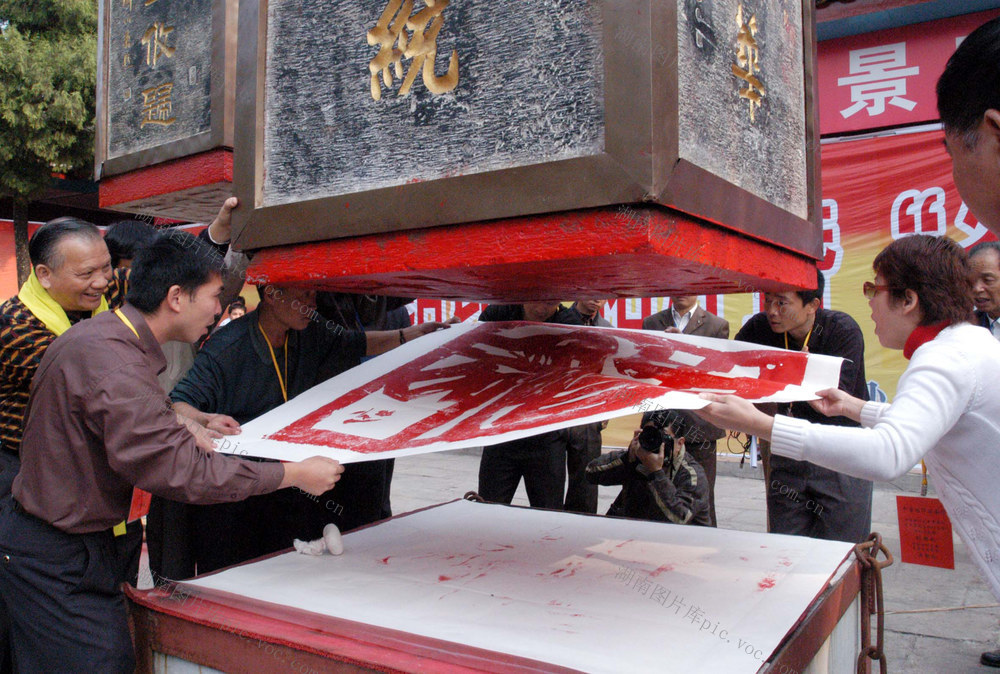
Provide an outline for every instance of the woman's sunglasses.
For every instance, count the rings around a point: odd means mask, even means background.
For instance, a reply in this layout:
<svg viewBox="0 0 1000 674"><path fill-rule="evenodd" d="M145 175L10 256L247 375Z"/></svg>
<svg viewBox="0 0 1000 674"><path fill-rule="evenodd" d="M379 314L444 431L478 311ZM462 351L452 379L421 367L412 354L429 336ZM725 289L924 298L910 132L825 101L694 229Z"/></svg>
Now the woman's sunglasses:
<svg viewBox="0 0 1000 674"><path fill-rule="evenodd" d="M873 300L879 291L888 290L892 287L888 285L878 285L872 282L865 282L863 285L863 294L867 300Z"/></svg>

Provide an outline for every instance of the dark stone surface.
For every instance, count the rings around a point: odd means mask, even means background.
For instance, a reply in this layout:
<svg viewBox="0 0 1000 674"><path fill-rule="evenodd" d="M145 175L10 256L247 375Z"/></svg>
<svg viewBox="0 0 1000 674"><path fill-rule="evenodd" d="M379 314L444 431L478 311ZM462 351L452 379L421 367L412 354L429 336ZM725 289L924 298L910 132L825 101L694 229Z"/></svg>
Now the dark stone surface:
<svg viewBox="0 0 1000 674"><path fill-rule="evenodd" d="M113 0L110 5L110 29L108 107L108 157L114 158L210 130L210 79L212 36L212 0L156 0L147 7L144 0ZM169 113L159 117L174 120L170 125L149 123L142 125L144 102L143 90L171 84ZM156 22L174 30L165 35L162 43L175 50L171 57L158 53L155 66L147 63L148 46L142 43L143 36Z"/></svg>
<svg viewBox="0 0 1000 674"><path fill-rule="evenodd" d="M803 218L807 215L807 195L801 2L791 0L678 0L679 131L681 157L772 203ZM756 16L760 71L756 75L766 92L751 122L749 102L738 94L747 84L732 73L732 66L737 65L737 7L741 4L745 20Z"/></svg>
<svg viewBox="0 0 1000 674"><path fill-rule="evenodd" d="M269 6L265 138L264 205L345 194L401 184L601 153L604 143L602 60L597 0L539 0L521 1L453 0L444 10L434 74L444 75L453 49L459 53L459 81L454 91L434 96L418 76L407 98L399 96L400 79L382 88L381 101L371 96L369 63L379 51L365 40L368 29L373 29L390 0L319 0L307 3L296 0L272 0ZM412 60L402 60L404 78ZM417 0L415 10L425 6Z"/></svg>

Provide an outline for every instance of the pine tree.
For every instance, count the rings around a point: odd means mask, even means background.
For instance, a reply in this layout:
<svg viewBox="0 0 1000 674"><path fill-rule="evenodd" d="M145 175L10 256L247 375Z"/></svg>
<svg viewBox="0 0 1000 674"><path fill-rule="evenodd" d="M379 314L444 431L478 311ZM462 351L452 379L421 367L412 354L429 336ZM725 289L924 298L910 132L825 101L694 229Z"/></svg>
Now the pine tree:
<svg viewBox="0 0 1000 674"><path fill-rule="evenodd" d="M17 250L18 282L23 283L30 268L27 253L27 205L51 184L53 172L83 174L92 167L94 151L97 9L95 0L0 0L0 194L13 197L15 245Z"/></svg>

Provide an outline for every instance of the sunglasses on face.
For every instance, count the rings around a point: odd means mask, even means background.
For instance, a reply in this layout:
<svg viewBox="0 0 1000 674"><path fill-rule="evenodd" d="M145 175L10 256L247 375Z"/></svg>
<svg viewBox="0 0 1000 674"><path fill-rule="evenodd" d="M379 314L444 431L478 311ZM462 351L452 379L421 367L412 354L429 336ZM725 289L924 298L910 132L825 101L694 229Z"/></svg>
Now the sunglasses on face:
<svg viewBox="0 0 1000 674"><path fill-rule="evenodd" d="M888 285L878 285L872 282L865 282L863 285L863 294L866 299L873 300L879 291L888 290L892 287Z"/></svg>

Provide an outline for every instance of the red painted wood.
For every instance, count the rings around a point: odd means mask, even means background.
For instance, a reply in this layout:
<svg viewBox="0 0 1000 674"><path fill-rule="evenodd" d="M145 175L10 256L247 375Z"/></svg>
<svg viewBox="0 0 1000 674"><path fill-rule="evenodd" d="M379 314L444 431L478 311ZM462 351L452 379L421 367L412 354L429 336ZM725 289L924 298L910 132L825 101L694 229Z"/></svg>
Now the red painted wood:
<svg viewBox="0 0 1000 674"><path fill-rule="evenodd" d="M249 671L272 672L288 668L293 671L375 671L406 672L429 671L453 674L489 671L515 674L568 673L572 670L527 658L401 631L313 613L249 599L224 592L191 588L183 590L171 584L165 588L141 591L126 586L129 609L136 627L136 651L143 656L153 650L226 671Z"/></svg>
<svg viewBox="0 0 1000 674"><path fill-rule="evenodd" d="M410 297L511 302L575 297L590 293L608 298L745 292L774 290L789 285L808 288L815 285L814 261L771 245L660 207L631 207L588 210L373 235L260 250L253 259L247 281L309 286L322 289Z"/></svg>
<svg viewBox="0 0 1000 674"><path fill-rule="evenodd" d="M143 168L120 175L102 178L99 188L99 204L101 208L111 208L118 205L161 196L185 190L223 182L233 182L232 150L221 148Z"/></svg>

